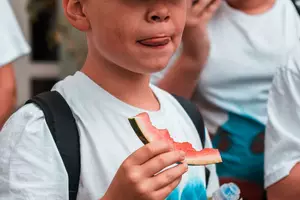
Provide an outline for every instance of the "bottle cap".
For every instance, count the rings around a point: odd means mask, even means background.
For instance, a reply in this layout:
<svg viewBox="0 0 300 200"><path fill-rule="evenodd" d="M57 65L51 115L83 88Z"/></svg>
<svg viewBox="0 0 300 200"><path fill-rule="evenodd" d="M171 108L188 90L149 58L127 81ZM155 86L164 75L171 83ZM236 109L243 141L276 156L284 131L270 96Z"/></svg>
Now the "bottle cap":
<svg viewBox="0 0 300 200"><path fill-rule="evenodd" d="M221 195L222 195L224 199L229 200L238 200L240 196L240 190L238 186L236 184L232 183L230 183L222 185L220 189Z"/></svg>

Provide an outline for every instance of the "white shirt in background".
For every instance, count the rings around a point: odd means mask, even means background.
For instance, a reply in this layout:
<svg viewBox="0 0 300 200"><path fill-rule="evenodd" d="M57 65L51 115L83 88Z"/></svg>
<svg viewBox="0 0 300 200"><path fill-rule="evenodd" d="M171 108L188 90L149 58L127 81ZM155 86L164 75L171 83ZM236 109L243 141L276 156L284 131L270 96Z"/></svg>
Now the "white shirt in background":
<svg viewBox="0 0 300 200"><path fill-rule="evenodd" d="M298 42L298 46L291 54L286 64L277 70L273 83L273 86L270 92L268 107L268 116L269 118L266 131L265 146L265 188L275 183L288 175L296 163L300 162L300 83L300 42ZM291 187L297 187L296 185Z"/></svg>
<svg viewBox="0 0 300 200"><path fill-rule="evenodd" d="M28 54L30 52L30 48L28 44L25 39L21 29L20 28L13 11L10 4L8 0L1 0L0 3L0 67L5 65L24 55Z"/></svg>

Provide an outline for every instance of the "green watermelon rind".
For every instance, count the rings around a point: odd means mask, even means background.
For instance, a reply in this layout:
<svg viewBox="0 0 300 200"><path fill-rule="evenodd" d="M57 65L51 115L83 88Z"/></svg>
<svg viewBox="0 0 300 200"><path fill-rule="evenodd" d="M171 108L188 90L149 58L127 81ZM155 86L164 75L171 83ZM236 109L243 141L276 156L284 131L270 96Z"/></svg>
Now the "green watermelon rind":
<svg viewBox="0 0 300 200"><path fill-rule="evenodd" d="M143 119L139 118L136 116L137 117L130 118L128 119L131 126L135 133L144 145L148 144L150 142L146 137L145 135L146 133L149 134L149 131L146 131L146 129L145 129L145 133L143 133L143 121L140 122L138 121ZM198 161L198 163L194 163L194 161L193 159L191 160L187 158L187 162L189 166L200 166L214 164L222 162L222 159L219 152L218 153L219 155L217 156L218 160L214 160L202 162ZM202 149L200 152L204 150L209 150L207 149ZM141 122L142 124L140 124ZM155 128L154 126L153 128ZM179 162L178 164L180 164Z"/></svg>
<svg viewBox="0 0 300 200"><path fill-rule="evenodd" d="M149 142L144 135L141 130L135 118L129 118L129 121L131 126L138 137L143 143L145 145L149 143Z"/></svg>

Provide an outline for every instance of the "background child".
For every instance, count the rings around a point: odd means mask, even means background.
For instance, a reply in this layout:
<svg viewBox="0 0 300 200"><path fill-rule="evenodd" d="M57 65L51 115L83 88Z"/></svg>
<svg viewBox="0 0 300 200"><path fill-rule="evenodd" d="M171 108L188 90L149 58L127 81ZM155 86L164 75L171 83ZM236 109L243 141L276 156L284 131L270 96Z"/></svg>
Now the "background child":
<svg viewBox="0 0 300 200"><path fill-rule="evenodd" d="M204 19L190 29L185 30L182 46L170 62L169 67L153 76L153 83L172 93L190 98L198 104L209 131L213 136L213 146L221 150L224 162L216 167L221 183L234 181L241 187L242 195L245 199L259 200L264 198L264 174L263 170L264 162L264 139L265 125L267 121L267 104L268 94L276 68L280 66L297 43L300 36L300 23L298 13L290 0L224 0L211 20L207 20L205 13L199 17ZM198 1L199 7L203 4L210 1Z"/></svg>

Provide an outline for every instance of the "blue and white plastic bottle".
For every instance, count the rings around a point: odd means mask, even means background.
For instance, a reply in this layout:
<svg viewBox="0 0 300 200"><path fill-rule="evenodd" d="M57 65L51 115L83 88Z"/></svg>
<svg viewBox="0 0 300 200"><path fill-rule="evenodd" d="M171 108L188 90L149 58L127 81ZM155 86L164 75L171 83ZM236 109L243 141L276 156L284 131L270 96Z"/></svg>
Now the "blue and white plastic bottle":
<svg viewBox="0 0 300 200"><path fill-rule="evenodd" d="M240 198L240 190L238 186L236 184L232 183L227 183L229 184L223 184L218 190L213 193L212 200L239 200Z"/></svg>

